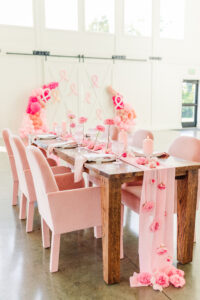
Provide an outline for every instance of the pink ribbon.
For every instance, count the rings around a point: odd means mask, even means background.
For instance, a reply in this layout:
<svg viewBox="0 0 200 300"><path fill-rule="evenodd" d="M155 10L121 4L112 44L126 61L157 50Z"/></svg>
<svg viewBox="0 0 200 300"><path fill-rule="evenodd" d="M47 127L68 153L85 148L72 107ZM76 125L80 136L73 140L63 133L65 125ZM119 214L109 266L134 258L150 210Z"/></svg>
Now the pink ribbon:
<svg viewBox="0 0 200 300"><path fill-rule="evenodd" d="M94 86L97 88L99 87L98 84L98 76L96 75L92 75L91 79Z"/></svg>
<svg viewBox="0 0 200 300"><path fill-rule="evenodd" d="M99 120L102 120L102 110L101 109L97 109L96 111L96 115Z"/></svg>
<svg viewBox="0 0 200 300"><path fill-rule="evenodd" d="M61 70L60 73L60 81L64 81L68 82L69 81L67 77L67 74L65 70Z"/></svg>
<svg viewBox="0 0 200 300"><path fill-rule="evenodd" d="M90 101L91 95L88 91L85 96L85 102L89 104L92 103Z"/></svg>
<svg viewBox="0 0 200 300"><path fill-rule="evenodd" d="M72 83L70 86L71 93L76 96L78 96L77 88L76 87L75 83Z"/></svg>

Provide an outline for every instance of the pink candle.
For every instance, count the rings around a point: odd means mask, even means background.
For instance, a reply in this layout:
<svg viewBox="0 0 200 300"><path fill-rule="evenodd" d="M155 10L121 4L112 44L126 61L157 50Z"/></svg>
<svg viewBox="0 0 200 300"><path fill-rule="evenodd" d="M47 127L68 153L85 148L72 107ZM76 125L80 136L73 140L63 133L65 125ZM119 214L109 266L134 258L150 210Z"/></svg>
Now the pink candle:
<svg viewBox="0 0 200 300"><path fill-rule="evenodd" d="M153 140L148 137L147 138L143 140L143 152L146 156L150 156L153 152L154 144Z"/></svg>
<svg viewBox="0 0 200 300"><path fill-rule="evenodd" d="M66 122L64 121L62 121L62 126L61 124L62 130L62 134L63 136L66 135Z"/></svg>

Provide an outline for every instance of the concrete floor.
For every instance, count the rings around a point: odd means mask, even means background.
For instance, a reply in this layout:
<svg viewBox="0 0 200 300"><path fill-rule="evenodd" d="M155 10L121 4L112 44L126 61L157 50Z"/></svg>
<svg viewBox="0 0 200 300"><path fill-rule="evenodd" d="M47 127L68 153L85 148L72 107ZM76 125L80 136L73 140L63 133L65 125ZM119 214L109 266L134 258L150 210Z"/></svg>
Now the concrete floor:
<svg viewBox="0 0 200 300"><path fill-rule="evenodd" d="M49 268L49 260L50 250L42 248L41 240L40 219L37 212L34 223L34 231L26 235L25 228L25 221L18 220L19 210L18 206L11 207L12 187L11 174L8 159L3 147L0 147L0 199L1 203L0 216L0 300L47 300L100 299L105 300L116 299L169 300L167 299L186 300L200 300L200 286L199 282L200 270L200 247L199 228L200 218L198 213L197 222L197 241L194 247L194 258L193 263L183 266L179 266L186 274L186 286L181 289L177 289L170 287L161 292L153 291L151 287L137 288L129 288L129 277L134 271L138 272L138 256L137 252L138 244L138 216L129 210L125 210L124 233L124 247L125 257L121 262L121 282L112 286L108 286L103 282L102 275L102 256L101 239L94 238L92 229L66 234L62 236L59 266L59 272L50 275ZM195 136L200 138L200 131L194 130L185 131L165 131L155 132L155 141L156 147L160 150L166 150L171 142L176 136L185 134Z"/></svg>

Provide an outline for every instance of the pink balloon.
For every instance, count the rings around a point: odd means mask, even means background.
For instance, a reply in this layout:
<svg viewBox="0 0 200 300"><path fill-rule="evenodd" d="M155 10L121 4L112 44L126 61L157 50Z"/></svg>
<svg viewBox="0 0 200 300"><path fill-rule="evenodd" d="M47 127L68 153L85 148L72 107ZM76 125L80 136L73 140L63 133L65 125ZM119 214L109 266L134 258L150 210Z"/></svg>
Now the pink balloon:
<svg viewBox="0 0 200 300"><path fill-rule="evenodd" d="M32 103L30 107L31 107L32 114L34 114L40 111L41 109L41 105L37 102L33 102L35 103Z"/></svg>

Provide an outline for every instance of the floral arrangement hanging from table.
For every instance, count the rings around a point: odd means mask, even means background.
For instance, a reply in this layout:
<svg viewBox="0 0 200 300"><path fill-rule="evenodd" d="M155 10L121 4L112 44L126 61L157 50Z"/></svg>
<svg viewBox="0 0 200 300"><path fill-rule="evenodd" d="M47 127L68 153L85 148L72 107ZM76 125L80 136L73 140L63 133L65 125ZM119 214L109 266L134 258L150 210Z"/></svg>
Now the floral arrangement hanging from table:
<svg viewBox="0 0 200 300"><path fill-rule="evenodd" d="M40 133L49 131L48 130L48 128L46 120L46 104L51 100L53 95L58 87L59 83L57 82L51 82L51 83L43 85L42 88L37 89L32 91L32 93L30 97L29 98L27 107L25 112L20 130L20 135L22 138L26 137L30 134Z"/></svg>

